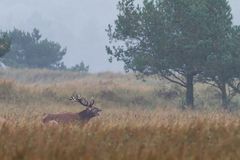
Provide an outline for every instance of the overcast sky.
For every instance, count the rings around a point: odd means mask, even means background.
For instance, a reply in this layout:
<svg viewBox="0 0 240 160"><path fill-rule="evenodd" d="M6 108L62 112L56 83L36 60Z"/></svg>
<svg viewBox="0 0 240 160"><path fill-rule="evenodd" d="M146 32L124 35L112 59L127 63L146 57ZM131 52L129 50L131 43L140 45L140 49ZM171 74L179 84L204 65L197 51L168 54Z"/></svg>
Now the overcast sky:
<svg viewBox="0 0 240 160"><path fill-rule="evenodd" d="M117 12L116 8L117 0L0 0L0 29L5 30L10 30L15 27L27 31L31 31L35 27L41 31L43 37L60 43L64 47L68 47L68 52L64 59L65 64L72 66L83 61L87 64L89 64L92 72L109 71L122 71L122 64L114 62L113 64L108 62L108 57L105 50L105 46L108 42L105 30L109 23L113 24L114 19L116 19ZM240 0L230 0L233 12L235 24L240 24Z"/></svg>

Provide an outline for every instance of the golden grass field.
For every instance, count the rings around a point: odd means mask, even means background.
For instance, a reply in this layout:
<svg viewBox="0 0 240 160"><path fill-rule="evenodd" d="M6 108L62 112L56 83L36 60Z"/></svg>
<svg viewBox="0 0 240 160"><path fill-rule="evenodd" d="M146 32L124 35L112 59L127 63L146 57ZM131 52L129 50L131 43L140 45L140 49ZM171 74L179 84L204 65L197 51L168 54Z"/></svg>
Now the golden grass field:
<svg viewBox="0 0 240 160"><path fill-rule="evenodd" d="M236 160L240 159L240 119L239 112L229 113L223 112L217 109L218 104L217 95L212 88L199 84L196 90L198 107L196 111L180 110L183 91L176 86L171 85L164 81L157 81L153 79L148 79L146 83L135 79L134 75L106 73L86 75L82 75L77 73L41 70L24 70L8 69L0 72L1 79L0 84L0 116L6 118L7 122L3 124L0 123L0 160L163 160L211 160ZM75 93L80 93L89 98L93 96L96 101L96 105L104 110L100 116L83 125L62 125L46 126L41 123L43 113L76 112L80 111L85 108L79 105L69 102L68 97ZM213 107L209 106L212 103Z"/></svg>

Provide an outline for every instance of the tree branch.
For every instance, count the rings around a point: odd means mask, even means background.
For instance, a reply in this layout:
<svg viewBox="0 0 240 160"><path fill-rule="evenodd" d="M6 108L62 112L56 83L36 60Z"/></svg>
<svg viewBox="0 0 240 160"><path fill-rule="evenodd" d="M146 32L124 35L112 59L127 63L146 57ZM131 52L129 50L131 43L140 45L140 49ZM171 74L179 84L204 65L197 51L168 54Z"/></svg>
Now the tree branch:
<svg viewBox="0 0 240 160"><path fill-rule="evenodd" d="M183 83L176 80L172 79L171 78L167 76L163 76L164 78L173 83L175 83L181 86L186 88L186 84L184 83L183 85Z"/></svg>
<svg viewBox="0 0 240 160"><path fill-rule="evenodd" d="M239 84L240 84L239 82L236 87L235 85L234 87L234 84L232 83L228 83L228 84L232 89L232 91L230 95L229 96L230 101L235 95L236 97L236 94L240 94Z"/></svg>
<svg viewBox="0 0 240 160"><path fill-rule="evenodd" d="M177 75L172 72L170 70L169 72L171 75L172 76L176 79L180 81L180 83L181 83L186 86L186 82L185 82L180 78L177 76L175 76Z"/></svg>
<svg viewBox="0 0 240 160"><path fill-rule="evenodd" d="M203 82L214 87L218 88L220 87L216 84L212 83L209 81L207 81Z"/></svg>

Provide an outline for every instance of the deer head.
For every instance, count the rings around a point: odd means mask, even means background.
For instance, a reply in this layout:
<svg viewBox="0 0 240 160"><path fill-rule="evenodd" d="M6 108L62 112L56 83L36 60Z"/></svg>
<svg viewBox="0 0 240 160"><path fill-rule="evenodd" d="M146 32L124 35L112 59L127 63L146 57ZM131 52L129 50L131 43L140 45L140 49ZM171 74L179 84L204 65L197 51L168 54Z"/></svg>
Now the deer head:
<svg viewBox="0 0 240 160"><path fill-rule="evenodd" d="M79 95L75 95L75 96L70 97L70 100L74 102L77 102L86 107L86 109L84 111L80 112L82 118L83 117L87 119L89 118L89 119L96 116L99 116L99 112L103 111L102 110L94 106L95 101L93 101L95 100L91 98L91 100L88 100Z"/></svg>

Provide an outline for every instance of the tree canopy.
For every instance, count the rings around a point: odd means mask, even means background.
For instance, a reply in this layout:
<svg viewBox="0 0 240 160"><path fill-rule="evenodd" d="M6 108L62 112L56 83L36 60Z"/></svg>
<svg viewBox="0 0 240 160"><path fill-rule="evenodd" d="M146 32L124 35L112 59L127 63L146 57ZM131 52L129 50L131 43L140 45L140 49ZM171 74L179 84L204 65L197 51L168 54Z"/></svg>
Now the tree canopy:
<svg viewBox="0 0 240 160"><path fill-rule="evenodd" d="M202 75L199 76L202 81L203 82L207 83L219 89L220 92L222 97L222 106L226 109L228 109L231 99L238 93L240 93L240 27L238 26L232 26L231 31L232 32L228 32L228 34L223 35L219 38L220 39L215 41L215 45L210 55L207 60L204 71L203 70Z"/></svg>
<svg viewBox="0 0 240 160"><path fill-rule="evenodd" d="M11 41L7 34L5 33L1 33L0 36L0 57L4 56L9 50L10 48Z"/></svg>
<svg viewBox="0 0 240 160"><path fill-rule="evenodd" d="M60 44L53 41L50 41L46 39L41 39L41 35L39 31L40 30L34 29L31 33L25 32L17 29L13 29L15 30L8 32L8 35L11 40L11 48L8 54L3 57L3 62L7 65L13 67L19 67L40 68L56 68L62 64L62 59L65 54L66 54L67 50L66 48L62 48Z"/></svg>
<svg viewBox="0 0 240 160"><path fill-rule="evenodd" d="M89 65L85 65L83 61L81 62L79 63L81 64L77 64L69 69L71 71L84 73L88 73L89 71Z"/></svg>
<svg viewBox="0 0 240 160"><path fill-rule="evenodd" d="M224 53L224 47L220 47L226 40L227 35L232 32L232 21L231 8L226 0L144 0L142 5L138 5L135 0L121 0L118 4L118 9L119 13L115 21L114 25L109 25L107 31L111 45L106 47L107 52L110 56L110 60L114 58L125 63L125 69L146 75L158 75L165 78L170 81L186 88L186 105L194 107L194 83L198 81L197 76L207 69L206 65L209 64L208 60L215 54L219 53L216 49Z"/></svg>

